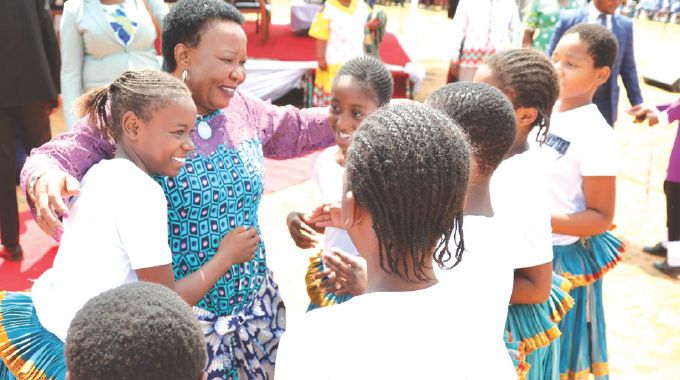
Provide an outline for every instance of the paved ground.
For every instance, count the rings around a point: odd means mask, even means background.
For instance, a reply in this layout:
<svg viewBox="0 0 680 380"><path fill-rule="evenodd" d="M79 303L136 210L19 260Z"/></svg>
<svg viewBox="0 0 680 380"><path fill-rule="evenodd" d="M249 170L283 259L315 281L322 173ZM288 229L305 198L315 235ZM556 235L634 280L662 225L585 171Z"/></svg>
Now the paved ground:
<svg viewBox="0 0 680 380"><path fill-rule="evenodd" d="M610 367L613 379L649 379L670 380L680 378L680 281L669 278L655 271L652 258L640 252L640 246L654 243L663 235L665 219L665 201L661 187L670 150L677 129L676 125L651 128L632 124L627 116L621 113L615 130L622 152L618 182L616 226L614 233L625 240L628 246L624 261L605 278L605 306L608 324ZM316 204L313 186L307 181L278 192L264 195L260 211L260 219L264 236L268 249L268 258L279 282L284 299L287 303L290 323L298 323L307 305L304 283L304 274L311 251L301 251L294 246L287 234L284 217L291 210L309 210ZM423 99L431 91L444 83L447 64L447 52L439 44L445 36L446 17L444 12L421 9L409 17L409 8L387 7L389 17L388 30L398 35L412 58L427 68L427 76L416 98ZM671 26L645 21L635 21L635 45L639 71L653 70L656 63L679 62L680 25ZM680 94L673 94L645 85L643 91L646 100L654 103L676 99ZM288 0L273 0L273 19L275 23L288 23ZM63 117L55 113L53 120L55 133L63 130ZM622 95L621 108L627 108L627 100Z"/></svg>

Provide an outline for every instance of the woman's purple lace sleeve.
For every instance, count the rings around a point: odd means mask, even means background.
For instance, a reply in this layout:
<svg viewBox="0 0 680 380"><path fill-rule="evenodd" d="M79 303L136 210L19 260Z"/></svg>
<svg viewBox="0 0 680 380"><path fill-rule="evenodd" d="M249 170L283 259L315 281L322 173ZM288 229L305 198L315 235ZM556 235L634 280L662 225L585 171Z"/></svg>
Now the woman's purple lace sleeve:
<svg viewBox="0 0 680 380"><path fill-rule="evenodd" d="M287 159L302 156L334 144L334 135L328 123L328 112L327 108L298 109L292 106L276 106L251 96L243 94L243 100L253 123L258 126L258 133L262 143L265 157L276 159Z"/></svg>
<svg viewBox="0 0 680 380"><path fill-rule="evenodd" d="M96 163L103 159L112 157L115 150L115 143L102 137L96 130L85 123L85 118L76 123L73 130L57 136L47 143L38 148L32 150L21 173L21 187L25 193L27 182L34 173L38 173L50 168L55 168L68 173L80 181L87 170Z"/></svg>
<svg viewBox="0 0 680 380"><path fill-rule="evenodd" d="M662 112L668 112L668 119L671 123L677 120L680 120L680 98L674 102L657 106L657 109Z"/></svg>

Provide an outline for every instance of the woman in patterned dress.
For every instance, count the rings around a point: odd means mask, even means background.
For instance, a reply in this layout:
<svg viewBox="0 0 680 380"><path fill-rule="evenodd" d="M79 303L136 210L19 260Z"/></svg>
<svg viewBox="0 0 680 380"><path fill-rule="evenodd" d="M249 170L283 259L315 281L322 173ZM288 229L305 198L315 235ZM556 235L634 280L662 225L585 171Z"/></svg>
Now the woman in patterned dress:
<svg viewBox="0 0 680 380"><path fill-rule="evenodd" d="M552 39L554 29L559 20L560 12L565 9L573 9L581 7L587 3L583 0L531 0L528 4L524 16L524 32L522 44L524 48L533 47L542 52L546 52Z"/></svg>
<svg viewBox="0 0 680 380"><path fill-rule="evenodd" d="M164 190L168 204L168 231L175 277L179 279L192 273L213 256L222 236L240 226L259 228L257 211L263 188L263 157L283 159L299 156L330 145L334 142L332 131L327 124L327 112L322 109L299 110L291 106L278 107L241 92L236 88L245 80L246 36L241 26L243 18L235 8L222 0L180 0L166 17L163 35L163 51L166 71L185 82L191 91L199 113L192 136L196 149L188 158L179 176L155 178ZM233 266L196 305L194 310L204 329L208 346L209 363L207 369L210 379L267 379L272 377L278 341L285 328L285 308L267 266L264 246L261 242L253 260ZM69 196L78 186L77 180L96 162L111 156L114 146L112 142L103 140L83 118L73 129L34 151L22 172L22 185L36 213L36 219L45 231L58 236L60 224L56 216L67 211L59 197Z"/></svg>

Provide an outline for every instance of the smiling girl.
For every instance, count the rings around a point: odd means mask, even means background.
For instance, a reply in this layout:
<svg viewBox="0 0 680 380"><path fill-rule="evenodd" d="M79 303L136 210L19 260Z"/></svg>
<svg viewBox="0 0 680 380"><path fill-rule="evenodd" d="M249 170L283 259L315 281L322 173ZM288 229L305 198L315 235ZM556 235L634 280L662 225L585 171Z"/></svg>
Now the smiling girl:
<svg viewBox="0 0 680 380"><path fill-rule="evenodd" d="M189 304L196 304L231 266L251 259L259 243L259 237L254 229L235 229L223 238L214 258L204 263L200 270L175 282L173 275L171 253L167 238L167 203L161 188L149 175L175 177L183 169L187 155L195 149L191 139L196 109L187 87L172 76L158 71L126 71L108 86L92 90L79 99L80 115L90 115L91 123L103 137L115 139L117 146L113 158L96 163L83 178L80 194L75 198L64 221L64 233L53 266L35 282L31 294L0 292L0 358L0 380L13 379L7 370L18 378L33 379L36 374L44 374L51 379L64 379L66 372L63 343L70 323L76 313L87 301L103 292L124 284L141 280L163 284L174 290Z"/></svg>
<svg viewBox="0 0 680 380"><path fill-rule="evenodd" d="M317 187L321 200L324 204L339 202L342 196L342 181L345 169L345 156L353 135L363 119L390 101L393 90L393 81L389 72L382 62L370 56L361 56L348 61L339 71L332 88L328 118L335 137L336 145L326 149L316 158L312 173L312 178ZM324 268L322 257L323 252L329 255L331 248L337 248L352 255L359 255L345 230L333 227L319 227L310 222L304 214L299 212L290 212L287 222L291 236L299 248L310 248L316 245L315 236L317 232L324 234L323 250L311 258L306 280L311 301L309 309L343 302L352 297L345 289L327 292L324 288L324 284L320 283L317 274L321 274Z"/></svg>

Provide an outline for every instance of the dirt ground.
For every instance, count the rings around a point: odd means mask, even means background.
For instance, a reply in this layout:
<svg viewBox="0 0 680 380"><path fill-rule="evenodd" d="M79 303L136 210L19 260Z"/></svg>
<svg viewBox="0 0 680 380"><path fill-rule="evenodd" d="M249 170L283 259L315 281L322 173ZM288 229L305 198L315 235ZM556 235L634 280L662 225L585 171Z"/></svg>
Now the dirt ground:
<svg viewBox="0 0 680 380"><path fill-rule="evenodd" d="M680 280L670 278L656 271L651 265L656 260L640 251L641 246L655 243L663 236L665 225L665 202L662 185L670 151L678 124L649 128L644 125L633 124L624 111L629 105L622 88L619 120L615 129L621 151L618 181L616 224L615 234L625 240L627 247L623 262L606 277L604 290L611 375L613 379L648 379L671 380L680 379ZM307 181L283 190L265 195L262 200L259 216L268 251L268 260L280 285L283 297L287 305L290 324L299 323L308 303L304 285L304 275L311 251L302 251L296 248L289 237L285 225L285 217L290 210L309 210L317 204L311 182ZM416 95L417 100L422 100L434 89L444 84L448 61L447 50L440 46L446 35L447 18L444 11L420 9L413 15L407 7L383 7L388 13L388 31L397 34L412 59L427 68L427 75ZM639 73L649 72L660 65L680 62L680 25L665 25L644 20L635 20L635 47ZM654 104L675 99L680 96L643 84L643 94L646 101ZM272 0L273 23L289 23L289 0ZM64 131L63 116L59 113L53 116L54 133Z"/></svg>

